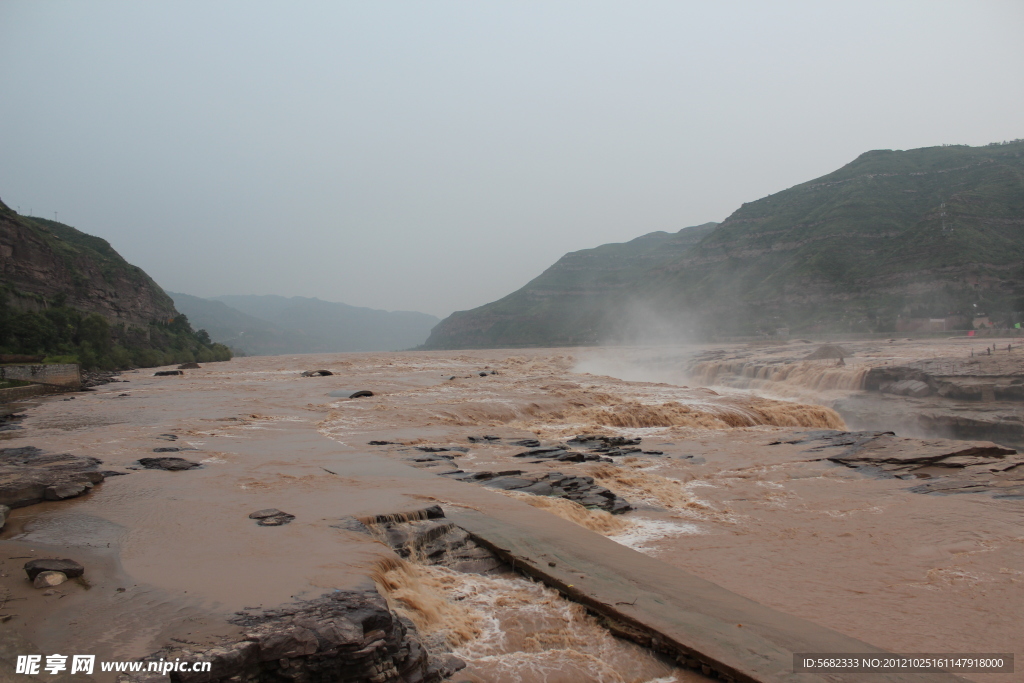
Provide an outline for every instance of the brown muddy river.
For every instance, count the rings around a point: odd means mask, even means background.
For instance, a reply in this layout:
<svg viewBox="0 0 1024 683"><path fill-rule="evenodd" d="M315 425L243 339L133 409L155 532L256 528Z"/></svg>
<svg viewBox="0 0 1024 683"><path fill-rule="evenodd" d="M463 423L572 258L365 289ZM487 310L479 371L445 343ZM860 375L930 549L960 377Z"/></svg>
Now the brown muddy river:
<svg viewBox="0 0 1024 683"><path fill-rule="evenodd" d="M265 607L375 583L395 610L409 618L435 647L449 650L469 664L451 680L531 683L695 681L704 679L604 630L582 607L517 574L476 575L408 562L395 565L392 549L368 536L332 526L341 517L375 515L440 503L574 536L600 535L723 586L745 597L895 652L1024 652L1024 537L1021 500L978 494L926 495L910 492L904 479L875 477L817 458L791 436L812 429L844 429L843 419L828 407L685 386L688 380L663 369L630 381L610 377L608 350L541 349L525 351L425 352L256 357L209 364L182 377L153 377L153 369L123 374L122 380L69 400L47 398L29 410L20 431L4 433L4 447L26 446L101 458L104 469L121 471L84 497L15 509L2 534L4 611L16 615L0 629L20 647L40 652L89 652L112 660L143 657L174 638L200 644L234 629L223 618L241 609ZM629 502L634 510L617 516L559 498L502 491L438 475L455 468L468 472L512 470L585 476ZM549 447L583 432L642 439L640 452L607 458L612 462L529 461L511 441L532 438ZM73 557L88 566L88 585L69 581L48 597L25 583L20 567L25 558L45 554ZM180 472L131 468L161 446L204 467ZM257 527L248 513L274 507L296 516L286 527ZM327 394L338 389L370 389L372 397L336 400ZM1013 674L968 674L980 681L1016 681ZM460 448L431 461L418 448ZM330 369L332 377L301 377L302 370Z"/></svg>

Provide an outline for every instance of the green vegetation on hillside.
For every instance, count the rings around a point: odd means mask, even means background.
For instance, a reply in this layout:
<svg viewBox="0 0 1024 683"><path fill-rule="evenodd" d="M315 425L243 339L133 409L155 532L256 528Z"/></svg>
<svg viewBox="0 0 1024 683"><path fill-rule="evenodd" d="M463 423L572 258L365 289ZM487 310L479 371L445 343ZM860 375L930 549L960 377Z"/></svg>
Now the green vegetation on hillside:
<svg viewBox="0 0 1024 683"><path fill-rule="evenodd" d="M984 314L999 327L1020 321L1024 305L1024 140L978 147L946 146L903 151L881 150L867 152L835 172L741 206L721 224L687 229L677 235L695 235L692 241L657 232L632 241L568 254L525 287L495 302L450 316L434 329L426 348L456 348L590 344L672 338L698 340L721 336L762 336L784 328L795 334L819 332L896 332L898 318L956 318L967 327L974 316Z"/></svg>
<svg viewBox="0 0 1024 683"><path fill-rule="evenodd" d="M701 327L716 333L754 335L784 326L796 331L893 332L897 317L969 317L982 312L1004 324L1010 321L1024 285L1024 141L981 147L951 146L902 151L869 151L836 172L742 206L696 247L640 288L663 309L697 311Z"/></svg>
<svg viewBox="0 0 1024 683"><path fill-rule="evenodd" d="M39 217L20 216L0 203L0 210L32 231L62 261L65 268L70 272L74 290L67 295L86 295L91 284L87 275L83 272L82 265L87 263L96 267L107 284L114 286L119 285L143 289L168 311L175 310L171 298L140 268L125 261L105 239L84 233L66 224Z"/></svg>
<svg viewBox="0 0 1024 683"><path fill-rule="evenodd" d="M204 330L194 331L186 317L177 312L171 299L143 270L125 261L106 240L80 231L62 223L41 218L20 216L0 201L0 246L7 257L0 279L0 353L45 356L48 362L79 362L84 369L115 369L231 359L231 351L225 345L213 343Z"/></svg>
<svg viewBox="0 0 1024 683"><path fill-rule="evenodd" d="M114 370L132 367L148 367L189 362L205 362L230 360L232 353L225 345L212 343L204 330L193 331L185 315L178 315L167 323L152 323L145 329L121 325L113 326L100 314L83 312L65 305L60 298L41 311L15 310L8 305L5 291L0 290L0 353L45 355L48 362L80 363L84 369Z"/></svg>

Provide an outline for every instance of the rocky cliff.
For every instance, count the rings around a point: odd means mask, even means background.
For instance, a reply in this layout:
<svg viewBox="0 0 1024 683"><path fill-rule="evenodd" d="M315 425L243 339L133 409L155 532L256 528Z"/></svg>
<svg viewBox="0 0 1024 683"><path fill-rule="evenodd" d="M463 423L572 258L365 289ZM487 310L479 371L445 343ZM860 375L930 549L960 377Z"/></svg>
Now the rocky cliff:
<svg viewBox="0 0 1024 683"><path fill-rule="evenodd" d="M8 304L21 310L40 310L56 300L76 309L101 315L113 324L121 323L143 326L155 321L166 322L177 314L169 296L141 269L128 263L103 239L83 233L59 222L21 216L0 202L0 284L6 288Z"/></svg>
<svg viewBox="0 0 1024 683"><path fill-rule="evenodd" d="M701 339L717 335L764 335L785 327L794 332L892 332L898 317L940 317L984 313L999 324L1015 321L1024 309L1024 140L978 147L946 146L903 151L871 150L833 173L741 206L720 225L708 224L669 235L657 232L629 242L568 254L538 278L503 299L472 310L455 313L435 327L426 348L452 348L563 345L669 338Z"/></svg>

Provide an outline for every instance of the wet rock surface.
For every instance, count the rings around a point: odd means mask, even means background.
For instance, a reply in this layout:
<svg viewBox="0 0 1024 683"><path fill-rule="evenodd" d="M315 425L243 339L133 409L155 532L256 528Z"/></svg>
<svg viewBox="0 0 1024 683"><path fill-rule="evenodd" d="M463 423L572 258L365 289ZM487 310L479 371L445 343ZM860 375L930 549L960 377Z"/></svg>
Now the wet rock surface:
<svg viewBox="0 0 1024 683"><path fill-rule="evenodd" d="M82 388L90 388L110 383L128 380L118 380L117 378L121 372L113 371L82 371L81 376L82 380L81 384Z"/></svg>
<svg viewBox="0 0 1024 683"><path fill-rule="evenodd" d="M869 391L917 396L925 396L932 394L945 398L963 401L1024 401L1024 351L1018 348L1016 352L1001 350L994 356L979 356L971 358L938 358L922 360L905 364L872 368L865 377L864 388ZM921 393L911 393L904 389L914 385ZM920 389L923 384L927 391Z"/></svg>
<svg viewBox="0 0 1024 683"><path fill-rule="evenodd" d="M94 457L83 457L67 454L50 454L31 446L16 448L0 449L0 504L15 508L34 504L47 500L59 500L75 497L88 492L94 485L103 481L104 475L97 468L103 462Z"/></svg>
<svg viewBox="0 0 1024 683"><path fill-rule="evenodd" d="M534 448L515 455L514 457L521 458L533 458L532 462L541 462L545 460L553 460L563 462L611 462L610 459L593 452L585 453L578 451L569 450L561 446Z"/></svg>
<svg viewBox="0 0 1024 683"><path fill-rule="evenodd" d="M17 408L8 408L0 407L0 432L9 431L13 431L22 429L19 423L26 417L25 413L19 413Z"/></svg>
<svg viewBox="0 0 1024 683"><path fill-rule="evenodd" d="M1024 442L1024 404L1007 401L981 402L977 401L956 401L930 394L922 398L915 398L911 395L900 395L884 392L852 395L835 401L834 407L849 422L868 428L892 428L902 433L943 435L953 438L993 440L1011 447L1020 447Z"/></svg>
<svg viewBox="0 0 1024 683"><path fill-rule="evenodd" d="M281 526L289 523L296 518L295 516L274 508L270 508L257 511L249 514L249 519L257 520L257 524L261 526Z"/></svg>
<svg viewBox="0 0 1024 683"><path fill-rule="evenodd" d="M170 471L179 471L193 469L201 467L200 463L191 461L178 457L168 457L147 458L143 458L139 459L140 465L147 469L160 469ZM153 449L158 451L160 449Z"/></svg>
<svg viewBox="0 0 1024 683"><path fill-rule="evenodd" d="M564 498L590 508L596 508L617 514L634 509L629 503L606 488L595 484L593 477L568 475L560 472L525 473L521 469L494 471L468 471L458 468L454 459L469 452L467 447L418 445L412 448L420 453L403 458L417 467L448 467L437 475L494 488L531 494ZM589 462L612 463L614 457L641 453L640 438L586 434L555 445L544 446L540 440L529 438L507 438L491 435L466 437L469 442L483 446L517 446L528 449L511 456L526 460L531 464L550 462L582 463ZM587 448L587 452L572 449L570 445ZM661 451L651 451L650 455L661 455ZM391 442L378 442L373 445L387 445Z"/></svg>
<svg viewBox="0 0 1024 683"><path fill-rule="evenodd" d="M389 610L385 599L374 590L338 590L319 598L257 613L239 612L228 621L244 630L240 636L226 639L211 648L170 647L152 654L143 661L176 660L212 662L210 673L179 672L174 675L182 683L261 683L273 681L290 681L364 683L432 683L443 680L462 667L461 661L449 656L430 657L413 625ZM166 676L147 674L126 675L122 680L134 683L154 683L167 680Z"/></svg>
<svg viewBox="0 0 1024 683"><path fill-rule="evenodd" d="M411 559L424 564L445 566L460 572L486 574L507 572L508 568L488 550L477 544L466 531L447 520L440 506L432 506L421 510L360 520L350 517L339 520L333 527L371 535L386 543L402 558Z"/></svg>
<svg viewBox="0 0 1024 683"><path fill-rule="evenodd" d="M807 452L824 452L828 461L869 472L906 479L925 479L930 480L909 490L919 493L956 493L987 492L998 498L1024 498L1024 456L1018 455L1016 450L988 442L972 442L941 439L924 440L897 437L891 432L843 432L821 430L810 432L798 439L773 443L806 444L812 446Z"/></svg>
<svg viewBox="0 0 1024 683"><path fill-rule="evenodd" d="M597 508L616 514L623 513L633 509L629 503L606 488L595 484L593 477L566 475L558 472L527 474L517 470L495 472L465 472L447 473L443 475L456 480L483 485L487 487L536 495L558 497L567 499L589 508Z"/></svg>
<svg viewBox="0 0 1024 683"><path fill-rule="evenodd" d="M577 436L562 443L545 446L537 439L528 438L507 440L507 444L529 449L514 455L518 458L532 458L534 462L553 460L564 462L612 462L611 458L639 453L643 450L638 446L642 439L603 435L586 434ZM496 436L471 437L467 438L471 443L498 444L504 440ZM466 450L453 447L439 450ZM579 448L587 450L582 453ZM649 454L660 454L658 451Z"/></svg>
<svg viewBox="0 0 1024 683"><path fill-rule="evenodd" d="M476 443L497 442L501 441L501 437L492 435L486 435L482 436L471 436L467 437L467 440L472 443Z"/></svg>
<svg viewBox="0 0 1024 683"><path fill-rule="evenodd" d="M85 569L81 564L73 560L67 559L38 559L25 563L24 568L28 576L29 580L34 580L40 574L44 572L59 572L63 574L68 578L75 578L83 576Z"/></svg>
<svg viewBox="0 0 1024 683"><path fill-rule="evenodd" d="M57 571L45 571L39 573L33 580L33 587L38 589L41 588L48 588L60 585L69 579L64 573Z"/></svg>

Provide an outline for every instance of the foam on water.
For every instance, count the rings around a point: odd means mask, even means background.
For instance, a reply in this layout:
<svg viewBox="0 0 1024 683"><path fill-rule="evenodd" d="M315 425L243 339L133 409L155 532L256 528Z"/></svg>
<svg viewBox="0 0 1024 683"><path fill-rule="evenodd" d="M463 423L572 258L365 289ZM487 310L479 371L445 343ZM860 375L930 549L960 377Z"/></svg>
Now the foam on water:
<svg viewBox="0 0 1024 683"><path fill-rule="evenodd" d="M705 531L696 524L688 523L679 523L639 517L632 517L626 530L608 536L611 540L646 554L655 554L658 550L649 546L659 539L688 535L701 534Z"/></svg>
<svg viewBox="0 0 1024 683"><path fill-rule="evenodd" d="M562 598L556 591L518 576L497 577L461 573L442 567L416 565L401 561L390 561L381 565L374 578L397 612L410 619L433 647L447 647L468 664L459 679L492 683L571 683L585 680L603 683L636 683L693 680L688 673L642 647L614 637L579 605Z"/></svg>

